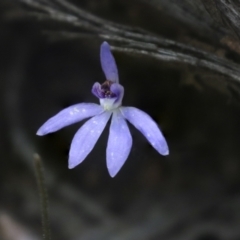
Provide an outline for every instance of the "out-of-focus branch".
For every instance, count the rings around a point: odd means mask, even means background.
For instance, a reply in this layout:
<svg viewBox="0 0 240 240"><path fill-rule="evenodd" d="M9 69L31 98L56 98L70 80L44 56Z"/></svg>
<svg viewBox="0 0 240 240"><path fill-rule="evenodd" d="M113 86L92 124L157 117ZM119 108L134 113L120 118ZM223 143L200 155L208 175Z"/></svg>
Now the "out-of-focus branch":
<svg viewBox="0 0 240 240"><path fill-rule="evenodd" d="M231 31L239 38L240 38L240 3L239 1L227 0L201 0L210 14L211 15L213 16L216 21Z"/></svg>
<svg viewBox="0 0 240 240"><path fill-rule="evenodd" d="M198 67L206 68L229 77L233 80L240 82L240 65L226 59L205 51L201 49L161 37L155 35L143 30L128 27L105 20L95 16L87 12L65 0L51 0L47 1L41 0L20 0L26 10L27 16L49 21L49 20L61 23L67 24L71 27L75 28L74 30L64 29L61 31L47 31L48 34L57 36L61 39L71 38L76 39L84 37L97 37L108 40L111 43L113 50L124 52L131 54L140 54L164 61L170 61L183 63Z"/></svg>

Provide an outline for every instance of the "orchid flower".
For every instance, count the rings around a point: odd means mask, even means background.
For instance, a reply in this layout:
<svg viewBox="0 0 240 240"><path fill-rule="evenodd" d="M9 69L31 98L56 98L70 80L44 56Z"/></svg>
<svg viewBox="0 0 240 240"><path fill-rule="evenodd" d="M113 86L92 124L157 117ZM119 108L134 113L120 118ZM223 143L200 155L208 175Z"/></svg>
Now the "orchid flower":
<svg viewBox="0 0 240 240"><path fill-rule="evenodd" d="M100 101L100 105L93 103L81 103L68 107L64 109L44 123L37 132L37 135L42 136L52 132L54 132L62 128L87 118L90 118L76 133L72 141L69 154L69 169L74 168L84 160L92 150L103 131L108 121L112 116L106 153L107 166L110 176L114 177L122 167L129 155L132 145L132 137L126 121L127 120L145 136L149 142L160 154L165 155L169 154L168 146L164 137L157 125L149 115L142 111L134 107L125 107L121 106L124 94L124 90L123 86L119 84L118 70L113 56L110 50L110 46L107 42L103 42L101 46L100 56L101 64L104 73L107 80L102 84L95 82L92 88L92 92Z"/></svg>

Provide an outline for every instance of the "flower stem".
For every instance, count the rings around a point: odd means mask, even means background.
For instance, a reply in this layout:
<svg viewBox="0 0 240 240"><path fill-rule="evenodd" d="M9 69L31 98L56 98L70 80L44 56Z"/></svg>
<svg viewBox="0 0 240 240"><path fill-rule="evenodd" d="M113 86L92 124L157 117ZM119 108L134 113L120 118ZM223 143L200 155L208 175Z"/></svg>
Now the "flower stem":
<svg viewBox="0 0 240 240"><path fill-rule="evenodd" d="M35 153L33 157L34 159L34 164L36 173L36 177L38 186L38 190L40 198L41 211L42 221L43 239L46 240L51 240L51 234L49 220L48 207L48 197L47 190L45 184L44 172L43 167L42 161L39 155Z"/></svg>

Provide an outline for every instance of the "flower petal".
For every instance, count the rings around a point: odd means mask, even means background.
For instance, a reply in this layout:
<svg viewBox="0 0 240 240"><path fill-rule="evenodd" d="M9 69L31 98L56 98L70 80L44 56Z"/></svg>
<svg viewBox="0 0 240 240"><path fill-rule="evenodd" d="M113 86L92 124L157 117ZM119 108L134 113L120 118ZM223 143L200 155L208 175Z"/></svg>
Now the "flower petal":
<svg viewBox="0 0 240 240"><path fill-rule="evenodd" d="M96 96L97 98L102 99L100 98L105 98L104 92L101 90L101 84L97 82L95 82L92 88L92 94Z"/></svg>
<svg viewBox="0 0 240 240"><path fill-rule="evenodd" d="M121 168L125 162L130 152L132 145L132 138L127 124L122 114L119 110L115 110L113 114L112 120L111 123L109 136L107 148L107 165L110 176L113 177L116 175Z"/></svg>
<svg viewBox="0 0 240 240"><path fill-rule="evenodd" d="M41 126L37 132L37 135L41 136L49 133L54 132L62 128L82 120L89 117L102 113L104 110L100 105L92 103L82 103L74 105L73 105L61 111L57 114L51 118Z"/></svg>
<svg viewBox="0 0 240 240"><path fill-rule="evenodd" d="M119 82L118 73L118 71L115 60L111 52L109 44L107 42L103 42L101 46L100 57L102 69L106 77L106 79L117 83Z"/></svg>
<svg viewBox="0 0 240 240"><path fill-rule="evenodd" d="M167 143L165 139L157 125L154 121L149 115L142 111L136 108L132 107L121 107L121 111L124 117L138 129L147 139L150 143L160 154L164 155L168 155L169 151Z"/></svg>
<svg viewBox="0 0 240 240"><path fill-rule="evenodd" d="M73 139L71 145L69 155L69 162L68 166L70 169L81 163L83 161L93 148L104 129L111 115L111 112L107 111L90 119L78 130Z"/></svg>
<svg viewBox="0 0 240 240"><path fill-rule="evenodd" d="M119 103L119 105L121 105L124 94L124 87L121 85L117 83L113 83L110 88L111 92L113 92L116 96L116 102L114 103Z"/></svg>

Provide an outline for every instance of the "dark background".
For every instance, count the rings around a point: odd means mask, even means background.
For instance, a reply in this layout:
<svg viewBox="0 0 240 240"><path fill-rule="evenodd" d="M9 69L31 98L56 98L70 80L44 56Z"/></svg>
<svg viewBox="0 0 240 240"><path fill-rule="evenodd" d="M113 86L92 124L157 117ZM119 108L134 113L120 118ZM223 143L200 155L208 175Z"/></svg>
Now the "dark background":
<svg viewBox="0 0 240 240"><path fill-rule="evenodd" d="M240 240L240 124L239 83L237 69L235 78L231 77L230 70L222 73L211 68L211 62L204 68L200 63L203 51L216 57L212 61L219 66L235 66L240 69L238 15L239 5L234 1L178 1L154 0L148 1L106 0L70 1L77 7L108 21L129 26L131 31L137 31L141 28L158 37L174 40L174 45L165 47L174 54L181 51L187 55L195 56L199 61L190 64L185 62L183 57L178 60L156 59L150 54L130 54L122 51L132 47L121 41L108 40L111 45L122 49L113 52L119 69L120 81L125 89L123 105L137 107L149 113L160 126L169 144L170 155L166 157L160 156L137 130L130 126L133 137L133 146L130 156L117 176L112 179L107 172L105 155L108 131L108 126L94 149L84 162L72 170L67 169L68 150L74 133L83 123L78 123L53 134L41 137L35 135L38 128L49 118L65 107L80 102L99 102L91 93L91 88L94 82L104 82L104 77L99 62L99 46L106 37L100 36L103 32L74 26L66 21L56 21L43 11L33 7L30 2L36 2L43 6L50 6L74 16L70 9L58 8L54 4L59 1L20 1L0 1L0 184L0 240L41 240L41 213L34 167L33 154L37 152L43 159L47 189L49 194L49 211L52 234L52 239L65 240L109 240ZM178 43L197 49L199 53L185 51ZM137 50L143 50L152 41L139 40L142 45ZM78 22L92 21L79 17ZM221 65L221 59L227 62Z"/></svg>

